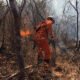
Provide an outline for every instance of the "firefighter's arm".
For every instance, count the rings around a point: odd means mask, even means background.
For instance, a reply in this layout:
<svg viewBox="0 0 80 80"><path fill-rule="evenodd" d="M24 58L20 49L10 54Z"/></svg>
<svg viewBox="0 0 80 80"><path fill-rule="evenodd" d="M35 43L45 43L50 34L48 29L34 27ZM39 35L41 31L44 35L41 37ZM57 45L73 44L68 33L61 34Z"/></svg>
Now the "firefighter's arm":
<svg viewBox="0 0 80 80"><path fill-rule="evenodd" d="M48 27L48 37L49 35L52 39L54 36L54 32L52 31L52 27L50 27L52 26Z"/></svg>
<svg viewBox="0 0 80 80"><path fill-rule="evenodd" d="M49 27L48 30L48 34L52 40L58 41L57 40L57 38L55 33L53 29L51 28L53 27Z"/></svg>
<svg viewBox="0 0 80 80"><path fill-rule="evenodd" d="M53 30L52 35L52 39L56 40L55 39L57 38L55 32Z"/></svg>

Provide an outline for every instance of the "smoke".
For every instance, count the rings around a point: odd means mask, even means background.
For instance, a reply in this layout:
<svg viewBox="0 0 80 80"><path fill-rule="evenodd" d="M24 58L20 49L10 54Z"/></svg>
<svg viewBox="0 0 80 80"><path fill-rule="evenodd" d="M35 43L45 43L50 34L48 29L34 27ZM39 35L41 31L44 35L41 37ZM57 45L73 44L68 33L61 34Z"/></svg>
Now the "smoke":
<svg viewBox="0 0 80 80"><path fill-rule="evenodd" d="M63 11L63 7L65 3L65 0L50 0L52 1L48 0L47 1L47 5L50 10L48 11L50 12L49 15L52 15L54 12L56 16L58 16L62 15Z"/></svg>

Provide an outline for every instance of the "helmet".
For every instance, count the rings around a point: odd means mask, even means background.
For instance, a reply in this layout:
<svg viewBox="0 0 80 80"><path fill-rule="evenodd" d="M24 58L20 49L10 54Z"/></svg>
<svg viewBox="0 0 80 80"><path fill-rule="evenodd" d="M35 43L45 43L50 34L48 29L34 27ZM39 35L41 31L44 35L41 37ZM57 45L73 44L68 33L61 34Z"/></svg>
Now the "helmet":
<svg viewBox="0 0 80 80"><path fill-rule="evenodd" d="M48 19L46 20L50 20L54 22L52 23L55 23L55 19L51 16L50 16L46 18Z"/></svg>

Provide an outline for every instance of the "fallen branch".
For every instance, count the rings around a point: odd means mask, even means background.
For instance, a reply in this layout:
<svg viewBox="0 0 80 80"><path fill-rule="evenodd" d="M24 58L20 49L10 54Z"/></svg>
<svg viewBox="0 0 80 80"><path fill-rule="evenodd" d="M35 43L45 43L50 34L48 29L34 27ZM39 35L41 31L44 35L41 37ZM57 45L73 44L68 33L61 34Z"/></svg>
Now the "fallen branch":
<svg viewBox="0 0 80 80"><path fill-rule="evenodd" d="M20 71L16 71L16 72L12 74L9 76L8 76L7 80L12 80L13 78L14 77L20 74L21 72ZM25 70L29 68L33 67L33 65L29 65L25 67Z"/></svg>

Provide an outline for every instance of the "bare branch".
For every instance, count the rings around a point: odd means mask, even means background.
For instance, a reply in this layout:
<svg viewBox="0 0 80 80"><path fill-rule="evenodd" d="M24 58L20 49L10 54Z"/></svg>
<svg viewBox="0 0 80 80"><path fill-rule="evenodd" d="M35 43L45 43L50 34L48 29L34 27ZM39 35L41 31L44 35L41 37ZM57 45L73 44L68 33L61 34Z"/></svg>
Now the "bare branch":
<svg viewBox="0 0 80 80"><path fill-rule="evenodd" d="M44 17L40 14L40 11L39 11L37 6L35 0L33 0L34 3L38 14L44 21Z"/></svg>
<svg viewBox="0 0 80 80"><path fill-rule="evenodd" d="M20 8L20 16L26 4L26 0L23 0L22 3L21 7Z"/></svg>
<svg viewBox="0 0 80 80"><path fill-rule="evenodd" d="M16 17L20 16L19 14L19 10L18 12L15 2L16 4L15 0L9 0L11 10L12 10L14 17Z"/></svg>
<svg viewBox="0 0 80 80"><path fill-rule="evenodd" d="M5 12L1 18L0 19L0 24L1 22L6 16L9 10L9 8L8 1L6 0L7 4L7 8Z"/></svg>
<svg viewBox="0 0 80 80"><path fill-rule="evenodd" d="M76 7L72 4L70 0L69 1L70 5L76 10L74 11L77 11Z"/></svg>
<svg viewBox="0 0 80 80"><path fill-rule="evenodd" d="M33 15L32 13L33 17L34 20L32 22L33 26L34 24L34 30L36 27L35 28L36 22L34 14L34 11L33 6L31 2L31 0L30 0L30 4Z"/></svg>
<svg viewBox="0 0 80 80"><path fill-rule="evenodd" d="M6 0L6 2L9 9L9 5L8 0Z"/></svg>
<svg viewBox="0 0 80 80"><path fill-rule="evenodd" d="M64 5L63 14L65 13L66 5L67 5L69 1Z"/></svg>

